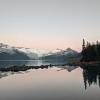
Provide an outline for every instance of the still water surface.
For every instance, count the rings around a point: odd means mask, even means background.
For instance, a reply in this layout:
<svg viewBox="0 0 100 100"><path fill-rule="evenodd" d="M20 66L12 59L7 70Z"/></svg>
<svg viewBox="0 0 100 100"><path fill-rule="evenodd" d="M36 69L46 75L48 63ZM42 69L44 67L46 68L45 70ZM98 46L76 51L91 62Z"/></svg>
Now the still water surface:
<svg viewBox="0 0 100 100"><path fill-rule="evenodd" d="M54 67L46 69L31 69L25 72L17 72L19 73L11 72L0 72L0 100L100 100L100 87L99 89L100 83L100 75L99 71L90 71L84 70L79 67L71 66L61 66L57 67ZM28 60L26 64L31 65L34 63L32 61L28 62ZM5 66L7 66L7 63L11 63L12 62L5 61ZM43 64L43 62L43 61L38 62L38 64ZM1 67L4 62L0 62L1 65ZM16 61L21 64L21 60L20 62ZM13 65L14 65L14 61L12 64ZM46 63L48 62L44 63L44 64L48 64ZM22 64L24 64L23 61Z"/></svg>

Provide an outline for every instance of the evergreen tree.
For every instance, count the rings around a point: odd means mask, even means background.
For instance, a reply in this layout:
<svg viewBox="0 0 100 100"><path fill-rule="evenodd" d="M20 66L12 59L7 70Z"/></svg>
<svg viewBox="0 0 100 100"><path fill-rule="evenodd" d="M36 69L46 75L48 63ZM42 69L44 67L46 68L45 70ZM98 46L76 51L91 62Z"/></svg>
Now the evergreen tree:
<svg viewBox="0 0 100 100"><path fill-rule="evenodd" d="M82 50L81 55L82 53L82 57L81 61L86 61L84 62L93 61L100 61L100 42L99 44L98 40L96 44L92 44L92 46L88 41L86 47Z"/></svg>

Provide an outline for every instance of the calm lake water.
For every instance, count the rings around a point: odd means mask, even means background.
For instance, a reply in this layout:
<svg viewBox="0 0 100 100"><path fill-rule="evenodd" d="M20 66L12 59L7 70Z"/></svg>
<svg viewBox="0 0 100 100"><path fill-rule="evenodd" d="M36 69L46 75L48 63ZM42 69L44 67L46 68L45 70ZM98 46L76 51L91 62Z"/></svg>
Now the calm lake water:
<svg viewBox="0 0 100 100"><path fill-rule="evenodd" d="M84 70L77 66L78 67L72 66L57 66L59 67L54 67L46 69L31 69L27 71L23 72L0 72L0 100L100 100L100 73L99 71L89 70ZM3 67L19 64L20 65L26 64L27 65L38 65L45 64L49 64L52 62L46 61L1 61L0 64L1 64L0 66ZM61 63L60 61L59 63ZM64 61L63 63L65 63Z"/></svg>

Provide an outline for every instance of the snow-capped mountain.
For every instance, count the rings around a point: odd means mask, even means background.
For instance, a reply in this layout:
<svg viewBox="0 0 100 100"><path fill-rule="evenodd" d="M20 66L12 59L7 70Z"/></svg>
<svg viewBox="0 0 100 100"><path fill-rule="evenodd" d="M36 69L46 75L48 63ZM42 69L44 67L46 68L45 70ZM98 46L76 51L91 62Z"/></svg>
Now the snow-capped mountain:
<svg viewBox="0 0 100 100"><path fill-rule="evenodd" d="M16 51L24 54L28 57L30 58L28 59L39 59L39 57L44 56L42 55L48 54L49 51L45 50L32 49L30 48L18 47L10 46L6 44L0 43L0 54L5 53L6 53L10 55L12 55L16 54Z"/></svg>
<svg viewBox="0 0 100 100"><path fill-rule="evenodd" d="M38 58L46 54L48 54L49 51L46 50L34 49L21 47L17 47L17 49L27 54L31 57L35 56L35 53L37 57L38 55Z"/></svg>
<svg viewBox="0 0 100 100"><path fill-rule="evenodd" d="M5 51L5 53L14 54L15 52L14 53L13 47L10 46L2 43L0 43L0 53L4 53Z"/></svg>
<svg viewBox="0 0 100 100"><path fill-rule="evenodd" d="M73 55L78 54L78 52L74 50L73 50L70 48L64 50L60 49L55 49L57 50L50 51L47 53L45 53L45 56L56 55Z"/></svg>
<svg viewBox="0 0 100 100"><path fill-rule="evenodd" d="M18 50L24 53L31 59L38 59L38 54L34 52L35 51L29 48L17 47Z"/></svg>
<svg viewBox="0 0 100 100"><path fill-rule="evenodd" d="M26 60L33 59L38 59L38 55L30 50L26 48L19 47L15 47L11 46L1 43L0 44L0 59L2 60L6 60L4 59L9 60L19 60L20 59L25 60L28 59Z"/></svg>
<svg viewBox="0 0 100 100"><path fill-rule="evenodd" d="M42 58L43 59L64 59L70 57L75 57L79 55L79 53L77 51L73 50L70 48L69 48L65 50L57 49L55 53L55 51L51 52L49 52L49 53L44 55Z"/></svg>
<svg viewBox="0 0 100 100"><path fill-rule="evenodd" d="M67 50L58 49L50 51L44 50L33 49L29 48L19 47L10 46L2 43L0 43L0 57L1 61L3 59L11 60L9 59L17 59L17 60L21 59L25 60L23 59L29 59L27 60L32 59L48 59L46 60L51 59L64 59L66 57L74 57L78 55L79 53L77 51L70 49L72 48L65 49Z"/></svg>

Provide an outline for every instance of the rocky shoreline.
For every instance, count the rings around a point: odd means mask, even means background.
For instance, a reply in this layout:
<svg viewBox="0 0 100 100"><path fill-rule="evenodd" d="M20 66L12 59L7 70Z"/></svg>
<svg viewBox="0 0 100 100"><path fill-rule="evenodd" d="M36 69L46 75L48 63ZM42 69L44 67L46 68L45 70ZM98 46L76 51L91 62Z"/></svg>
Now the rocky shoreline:
<svg viewBox="0 0 100 100"><path fill-rule="evenodd" d="M41 69L39 68L44 69L50 68L56 66L66 66L66 64L63 64L59 65L61 64L57 65L49 64L51 65L47 65L33 66L25 66L27 65L20 66L16 66L6 67L2 68L4 67L0 68L1 73L2 72L6 72L10 71L15 72L22 71L26 71L30 69Z"/></svg>
<svg viewBox="0 0 100 100"><path fill-rule="evenodd" d="M67 66L65 65L72 66L80 66L81 68L88 69L100 69L100 62L71 62L73 63L63 64L56 64L58 65L51 64L47 65L33 66L28 66L24 65L20 66L13 66L5 67L1 67L0 70L1 72L5 72L12 71L13 72L26 71L30 69L46 69L56 66L54 67L59 66Z"/></svg>

